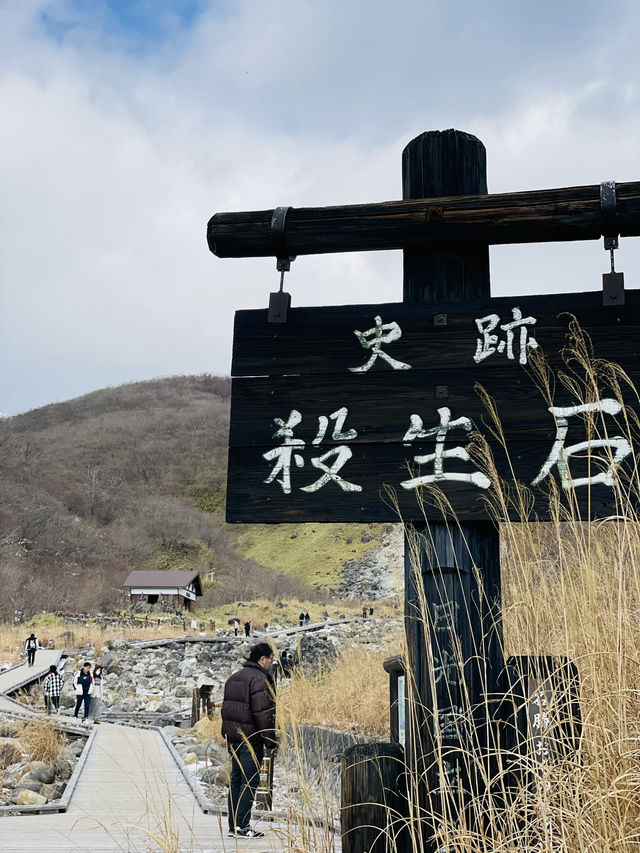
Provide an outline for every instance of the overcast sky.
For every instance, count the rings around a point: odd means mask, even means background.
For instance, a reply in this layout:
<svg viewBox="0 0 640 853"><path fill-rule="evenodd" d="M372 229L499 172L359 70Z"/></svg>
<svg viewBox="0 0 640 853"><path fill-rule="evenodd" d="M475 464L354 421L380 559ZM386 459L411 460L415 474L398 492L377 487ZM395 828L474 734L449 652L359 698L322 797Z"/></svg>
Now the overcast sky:
<svg viewBox="0 0 640 853"><path fill-rule="evenodd" d="M229 374L233 315L237 308L264 307L278 280L273 259L218 260L207 249L204 226L214 212L391 200L401 197L401 151L419 132L453 127L476 134L487 146L489 192L497 192L640 179L640 77L638 58L640 2L577 0L468 0L268 0L0 0L1 225L0 230L0 413L12 414L123 382L184 373ZM600 241L492 248L492 292L497 295L597 290L608 262ZM286 280L295 306L401 300L401 253L383 252L299 258ZM632 288L640 277L640 238L622 240L617 263Z"/></svg>

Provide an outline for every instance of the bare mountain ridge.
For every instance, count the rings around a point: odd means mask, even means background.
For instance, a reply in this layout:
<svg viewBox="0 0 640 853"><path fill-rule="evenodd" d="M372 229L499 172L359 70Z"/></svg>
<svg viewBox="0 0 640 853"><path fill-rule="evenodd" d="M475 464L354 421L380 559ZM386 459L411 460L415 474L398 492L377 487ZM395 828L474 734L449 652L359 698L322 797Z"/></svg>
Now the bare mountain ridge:
<svg viewBox="0 0 640 853"><path fill-rule="evenodd" d="M224 504L230 388L229 378L205 375L172 377L100 390L66 402L52 404L0 422L0 580L6 593L0 608L0 617L11 618L15 609L28 613L40 609L96 610L120 604L122 580L131 568L188 568L214 572L215 584L206 593L212 603L257 595L306 597L322 586L322 578L296 576L294 549L290 555L292 565L280 572L278 563L260 562L260 547L252 559L241 555L236 543L239 530L224 523ZM333 559L340 565L359 559L360 552L345 546L342 553L339 539L369 539L359 533L336 531L332 537L338 540ZM294 541L289 531L277 531L275 527L266 529L264 537L278 535ZM374 539L382 532L371 528Z"/></svg>

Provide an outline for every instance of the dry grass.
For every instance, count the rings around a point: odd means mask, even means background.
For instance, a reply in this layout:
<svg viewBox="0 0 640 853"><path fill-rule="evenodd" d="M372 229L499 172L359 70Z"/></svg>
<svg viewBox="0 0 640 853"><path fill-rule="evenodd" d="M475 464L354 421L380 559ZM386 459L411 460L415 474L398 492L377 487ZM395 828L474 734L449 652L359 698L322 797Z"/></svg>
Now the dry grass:
<svg viewBox="0 0 640 853"><path fill-rule="evenodd" d="M494 512L501 530L504 642L504 655L550 655L571 660L579 669L582 730L576 753L565 760L551 758L544 771L536 761L536 739L522 735L523 757L510 756L519 779L537 778L537 784L513 791L502 800L503 770L478 786L499 793L474 797L464 817L459 808L459 791L442 783L443 811L428 811L420 794L421 780L414 772L408 776L414 814L412 847L420 848L425 827L437 827L439 846L450 853L512 853L528 850L544 853L636 853L640 840L640 663L637 644L640 625L640 527L637 512L640 483L637 461L632 462L630 475L617 474L610 488L611 519L584 524L577 507L575 491L549 487L549 523L530 520L532 501L527 487L499 482L488 451L479 441L473 459L491 478L495 492ZM557 383L571 390L577 402L589 402L613 395L621 401L626 379L614 366L589 361L589 348L579 330L573 329L574 339L567 374L545 382L548 392ZM464 735L469 711L463 711L458 727L464 763L479 769L483 758ZM585 464L593 474L613 465L611 446L603 445L592 454L584 447ZM638 448L638 419L633 408L624 409L627 420L612 427ZM592 438L605 438L611 424L595 414L588 426ZM436 726L436 763L448 748ZM422 601L425 630L430 621L429 608ZM515 510L521 521L516 523L505 520ZM494 433L502 435L497 420ZM427 661L432 649L424 648ZM544 364L539 373L545 379ZM465 697L464 683L459 695Z"/></svg>
<svg viewBox="0 0 640 853"><path fill-rule="evenodd" d="M59 759L60 753L66 742L64 736L57 731L49 720L32 720L23 724L18 731L18 738L23 747L25 752L29 754L31 761L42 761L48 764L52 764Z"/></svg>
<svg viewBox="0 0 640 853"><path fill-rule="evenodd" d="M392 652L374 653L364 648L356 646L345 652L328 668L312 677L295 670L289 684L286 680L278 693L278 711L279 727L304 723L315 725L325 725L375 736L388 736L389 712L388 677L381 664Z"/></svg>
<svg viewBox="0 0 640 853"><path fill-rule="evenodd" d="M638 638L640 627L640 526L634 521L608 521L589 525L570 522L542 525L507 525L504 530L508 570L504 573L505 649L507 653L565 655L577 665L580 677L580 701L583 729L580 757L583 766L557 773L553 783L554 796L553 821L566 851L609 850L618 852L637 849L640 802L637 794L640 778L640 662L638 654Z"/></svg>
<svg viewBox="0 0 640 853"><path fill-rule="evenodd" d="M50 614L43 614L40 618L36 618L25 624L14 625L0 624L0 660L17 665L23 658L23 649L26 638L33 630L40 641L53 640L55 648L59 649L67 647L82 648L93 647L97 652L115 638L122 638L127 641L161 639L183 635L182 625L173 625L168 622L159 623L140 620L134 625L119 627L115 625L104 628L92 621L81 623L58 619Z"/></svg>

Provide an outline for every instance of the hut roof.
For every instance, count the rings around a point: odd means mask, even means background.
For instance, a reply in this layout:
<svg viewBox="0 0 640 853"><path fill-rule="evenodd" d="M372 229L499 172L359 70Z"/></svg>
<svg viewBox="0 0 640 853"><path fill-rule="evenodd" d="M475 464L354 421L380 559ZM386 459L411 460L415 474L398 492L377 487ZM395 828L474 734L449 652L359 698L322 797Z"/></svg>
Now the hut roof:
<svg viewBox="0 0 640 853"><path fill-rule="evenodd" d="M149 587L156 588L184 588L193 582L197 596L202 596L202 586L200 577L198 571L133 570L122 585L126 588L136 587L141 588Z"/></svg>

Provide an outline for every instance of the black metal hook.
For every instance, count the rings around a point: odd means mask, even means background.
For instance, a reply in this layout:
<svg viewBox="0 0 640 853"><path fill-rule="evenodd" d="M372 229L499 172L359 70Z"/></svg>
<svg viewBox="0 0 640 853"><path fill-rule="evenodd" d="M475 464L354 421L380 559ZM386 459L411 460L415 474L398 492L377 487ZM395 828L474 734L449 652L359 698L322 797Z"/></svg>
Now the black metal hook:
<svg viewBox="0 0 640 853"><path fill-rule="evenodd" d="M287 206L274 208L271 221L271 231L273 250L276 257L276 269L281 273L279 291L270 293L268 316L268 323L286 323L287 315L291 300L290 294L283 291L284 273L289 271L295 257L288 254L286 246L286 219L291 207Z"/></svg>
<svg viewBox="0 0 640 853"><path fill-rule="evenodd" d="M624 274L615 271L614 250L618 248L619 244L618 238L620 233L617 215L616 192L616 185L614 180L600 183L601 225L601 232L603 236L604 249L610 252L611 271L603 275L603 306L621 305L625 303L624 286Z"/></svg>

